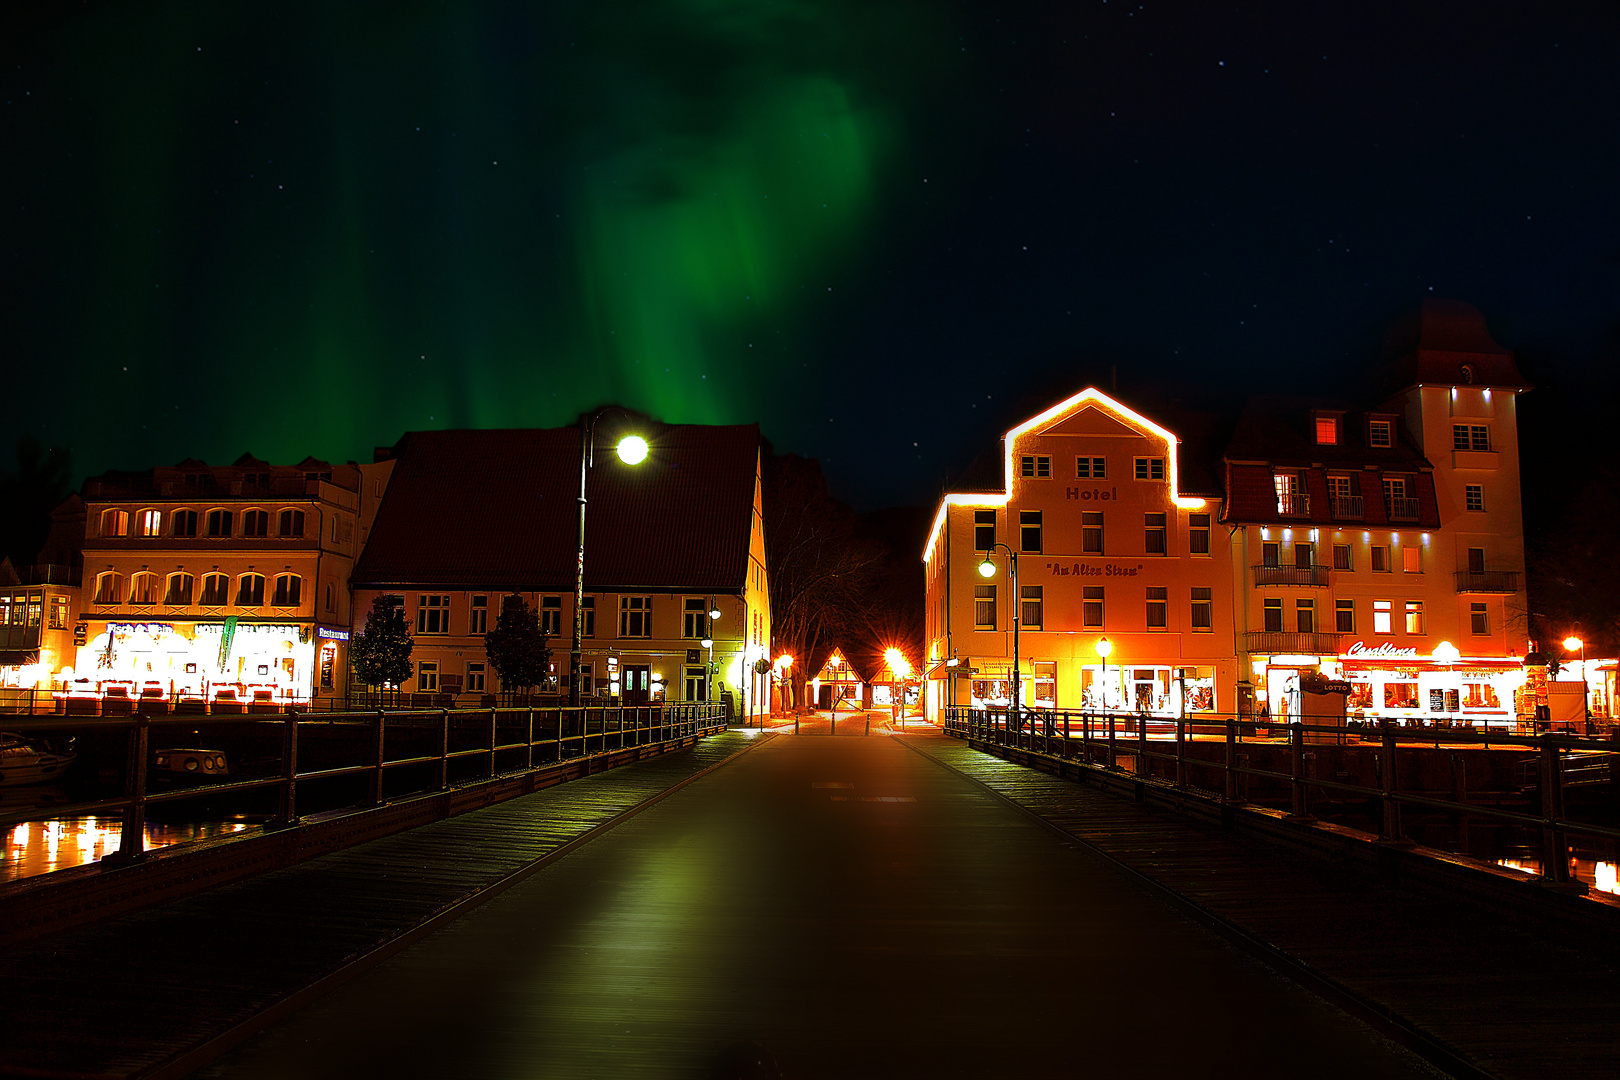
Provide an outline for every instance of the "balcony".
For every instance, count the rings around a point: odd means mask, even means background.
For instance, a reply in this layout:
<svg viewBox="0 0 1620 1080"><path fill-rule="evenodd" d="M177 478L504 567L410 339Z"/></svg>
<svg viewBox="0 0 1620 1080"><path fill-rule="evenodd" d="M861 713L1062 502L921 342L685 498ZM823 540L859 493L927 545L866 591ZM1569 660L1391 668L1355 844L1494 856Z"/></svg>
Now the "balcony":
<svg viewBox="0 0 1620 1080"><path fill-rule="evenodd" d="M1332 501L1332 515L1335 520L1361 520L1364 516L1362 496L1333 496Z"/></svg>
<svg viewBox="0 0 1620 1080"><path fill-rule="evenodd" d="M1386 498L1385 502L1388 519L1393 522L1398 521L1406 521L1415 522L1419 520L1419 501L1414 498Z"/></svg>
<svg viewBox="0 0 1620 1080"><path fill-rule="evenodd" d="M1518 593L1519 573L1511 571L1457 571L1455 575L1457 593L1510 594Z"/></svg>
<svg viewBox="0 0 1620 1080"><path fill-rule="evenodd" d="M1295 565L1258 565L1253 567L1255 586L1292 586L1325 587L1329 585L1330 568L1322 565L1299 566Z"/></svg>
<svg viewBox="0 0 1620 1080"><path fill-rule="evenodd" d="M1308 494L1301 492L1292 493L1277 493L1277 499L1278 511L1279 515L1287 517L1308 517L1310 512Z"/></svg>
<svg viewBox="0 0 1620 1080"><path fill-rule="evenodd" d="M1349 635L1337 633L1263 631L1238 634L1240 651L1251 653L1274 654L1293 654L1323 656L1340 654L1342 640Z"/></svg>

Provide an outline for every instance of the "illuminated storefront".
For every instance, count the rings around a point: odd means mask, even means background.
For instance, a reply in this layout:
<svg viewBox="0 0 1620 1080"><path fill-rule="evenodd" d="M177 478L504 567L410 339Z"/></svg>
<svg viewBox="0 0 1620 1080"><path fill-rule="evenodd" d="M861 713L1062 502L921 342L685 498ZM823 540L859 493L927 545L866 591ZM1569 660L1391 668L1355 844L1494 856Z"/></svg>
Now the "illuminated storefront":
<svg viewBox="0 0 1620 1080"><path fill-rule="evenodd" d="M223 697L243 702L270 701L279 705L308 702L315 673L316 648L310 626L287 623L259 623L227 619L189 623L105 623L77 650L76 678L92 682L96 691L105 696L110 688L122 686L128 698L154 697L167 701L190 700L216 702ZM328 658L336 663L335 648Z"/></svg>

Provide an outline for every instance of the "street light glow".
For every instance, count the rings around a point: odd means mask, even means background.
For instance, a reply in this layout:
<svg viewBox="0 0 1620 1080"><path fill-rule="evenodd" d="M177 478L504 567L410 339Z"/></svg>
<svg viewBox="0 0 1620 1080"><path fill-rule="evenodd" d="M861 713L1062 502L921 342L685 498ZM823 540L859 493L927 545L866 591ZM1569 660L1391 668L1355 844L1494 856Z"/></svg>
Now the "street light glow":
<svg viewBox="0 0 1620 1080"><path fill-rule="evenodd" d="M978 565L978 570L981 576L987 578L995 576L996 572L995 565L988 557Z"/></svg>
<svg viewBox="0 0 1620 1080"><path fill-rule="evenodd" d="M1096 643L1095 650L1100 657L1107 658L1113 650L1112 644L1105 636Z"/></svg>
<svg viewBox="0 0 1620 1080"><path fill-rule="evenodd" d="M647 441L639 435L630 435L623 438L617 445L617 454L624 463L632 465L638 464L646 458L649 450Z"/></svg>
<svg viewBox="0 0 1620 1080"><path fill-rule="evenodd" d="M892 647L885 651L885 657L892 671L895 675L903 678L910 673L911 666L900 649Z"/></svg>
<svg viewBox="0 0 1620 1080"><path fill-rule="evenodd" d="M1583 640L1575 636L1569 636L1562 643L1564 648L1569 651L1577 651L1581 649L1584 644Z"/></svg>

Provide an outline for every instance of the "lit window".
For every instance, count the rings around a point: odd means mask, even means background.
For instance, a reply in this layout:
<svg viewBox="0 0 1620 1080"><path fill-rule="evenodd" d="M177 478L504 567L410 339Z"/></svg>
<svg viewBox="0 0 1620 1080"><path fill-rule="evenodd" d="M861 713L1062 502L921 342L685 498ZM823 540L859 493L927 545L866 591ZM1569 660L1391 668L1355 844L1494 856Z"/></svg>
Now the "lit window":
<svg viewBox="0 0 1620 1080"><path fill-rule="evenodd" d="M257 574L245 574L240 579L236 607L257 607L262 606L264 602L265 580L264 576Z"/></svg>
<svg viewBox="0 0 1620 1080"><path fill-rule="evenodd" d="M267 537L269 529L269 516L267 512L261 509L251 509L243 513L242 528L243 537L258 538Z"/></svg>
<svg viewBox="0 0 1620 1080"><path fill-rule="evenodd" d="M473 595L470 600L469 627L468 634L473 635L482 635L487 633L488 595Z"/></svg>
<svg viewBox="0 0 1620 1080"><path fill-rule="evenodd" d="M416 633L432 635L449 634L449 614L450 600L449 595L419 595L416 628Z"/></svg>
<svg viewBox="0 0 1620 1080"><path fill-rule="evenodd" d="M1206 513L1195 513L1188 516L1188 552L1195 555L1206 555L1210 553L1210 543L1211 515Z"/></svg>
<svg viewBox="0 0 1620 1080"><path fill-rule="evenodd" d="M1471 603L1470 610L1471 633L1475 635L1485 635L1489 634L1488 606L1484 603Z"/></svg>
<svg viewBox="0 0 1620 1080"><path fill-rule="evenodd" d="M1025 477L1046 478L1051 478L1051 460L1049 456L1034 456L1026 455L1021 457L1020 470L1021 475Z"/></svg>
<svg viewBox="0 0 1620 1080"><path fill-rule="evenodd" d="M1104 624L1104 586L1084 586L1082 590L1082 625L1086 628L1102 628Z"/></svg>
<svg viewBox="0 0 1620 1080"><path fill-rule="evenodd" d="M304 536L305 519L303 510L294 509L284 509L279 513L278 530L278 535L282 537L300 537Z"/></svg>
<svg viewBox="0 0 1620 1080"><path fill-rule="evenodd" d="M1164 480L1164 458L1134 458L1134 474L1136 480Z"/></svg>
<svg viewBox="0 0 1620 1080"><path fill-rule="evenodd" d="M994 584L984 585L975 585L974 594L974 627L979 630L996 630L996 588Z"/></svg>
<svg viewBox="0 0 1620 1080"><path fill-rule="evenodd" d="M1212 587L1191 587L1191 626L1194 631L1209 632L1213 630L1212 605Z"/></svg>
<svg viewBox="0 0 1620 1080"><path fill-rule="evenodd" d="M1336 417L1318 416L1315 422L1316 443L1320 445L1333 445L1338 443L1338 426L1339 422Z"/></svg>
<svg viewBox="0 0 1620 1080"><path fill-rule="evenodd" d="M1149 586L1146 590L1146 625L1149 630L1163 630L1167 628L1168 588Z"/></svg>
<svg viewBox="0 0 1620 1080"><path fill-rule="evenodd" d="M1020 619L1024 629L1037 630L1041 629L1043 624L1043 586L1020 586L1021 602Z"/></svg>
<svg viewBox="0 0 1620 1080"><path fill-rule="evenodd" d="M162 513L154 508L140 511L136 516L135 529L135 536L143 538L154 538L159 536L161 531Z"/></svg>
<svg viewBox="0 0 1620 1080"><path fill-rule="evenodd" d="M1392 446L1392 425L1390 421L1384 420L1373 420L1368 422L1368 446L1375 448L1388 448Z"/></svg>
<svg viewBox="0 0 1620 1080"><path fill-rule="evenodd" d="M50 620L49 625L51 629L66 629L68 625L70 612L70 602L67 597L55 596L50 599Z"/></svg>
<svg viewBox="0 0 1620 1080"><path fill-rule="evenodd" d="M284 574L277 577L271 606L284 607L298 607L301 601L301 579L298 575Z"/></svg>
<svg viewBox="0 0 1620 1080"><path fill-rule="evenodd" d="M996 510L975 510L974 515L974 533L975 551L991 551L996 545Z"/></svg>
<svg viewBox="0 0 1620 1080"><path fill-rule="evenodd" d="M621 596L620 603L619 638L643 638L651 636L651 596Z"/></svg>
<svg viewBox="0 0 1620 1080"><path fill-rule="evenodd" d="M1104 525L1104 515L1100 512L1082 512L1082 555L1102 555L1104 551L1103 529Z"/></svg>
<svg viewBox="0 0 1620 1080"><path fill-rule="evenodd" d="M191 574L177 573L169 576L164 602L168 606L188 606L192 603L193 581Z"/></svg>
<svg viewBox="0 0 1620 1080"><path fill-rule="evenodd" d="M1408 573L1422 573L1422 553L1421 548L1415 545L1408 545L1402 549L1403 563L1403 572Z"/></svg>
<svg viewBox="0 0 1620 1080"><path fill-rule="evenodd" d="M540 605L540 630L543 635L549 637L561 636L562 630L562 596L541 596ZM594 619L592 628L594 632Z"/></svg>
<svg viewBox="0 0 1620 1080"><path fill-rule="evenodd" d="M1405 606L1405 628L1407 634L1420 635L1424 633L1423 606L1422 601L1406 601Z"/></svg>
<svg viewBox="0 0 1620 1080"><path fill-rule="evenodd" d="M102 537L119 538L128 535L129 521L129 514L125 511L117 509L110 509L103 512L101 516L101 528L100 533Z"/></svg>
<svg viewBox="0 0 1620 1080"><path fill-rule="evenodd" d="M1481 512L1485 510L1482 485L1465 485L1465 508L1469 511Z"/></svg>
<svg viewBox="0 0 1620 1080"><path fill-rule="evenodd" d="M1381 634L1392 634L1392 602L1387 600L1374 600L1373 604L1374 612L1374 633Z"/></svg>
<svg viewBox="0 0 1620 1080"><path fill-rule="evenodd" d="M1020 511L1021 551L1030 552L1038 553L1042 551L1042 511Z"/></svg>
<svg viewBox="0 0 1620 1080"><path fill-rule="evenodd" d="M1353 599L1340 599L1335 601L1336 631L1342 633L1355 633L1355 603Z"/></svg>
<svg viewBox="0 0 1620 1080"><path fill-rule="evenodd" d="M1078 457L1077 462L1077 469L1076 474L1078 479L1106 479L1106 459L1102 457Z"/></svg>

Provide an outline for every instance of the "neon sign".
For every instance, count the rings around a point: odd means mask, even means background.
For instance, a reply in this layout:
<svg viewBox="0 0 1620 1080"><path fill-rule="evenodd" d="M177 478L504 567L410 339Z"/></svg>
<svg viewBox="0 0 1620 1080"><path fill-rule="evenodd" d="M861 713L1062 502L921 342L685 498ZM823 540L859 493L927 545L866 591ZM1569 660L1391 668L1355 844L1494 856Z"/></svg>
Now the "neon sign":
<svg viewBox="0 0 1620 1080"><path fill-rule="evenodd" d="M1356 641L1345 653L1346 658L1361 659L1416 659L1419 653L1415 647L1398 647L1386 642L1371 647L1367 646L1361 641Z"/></svg>

